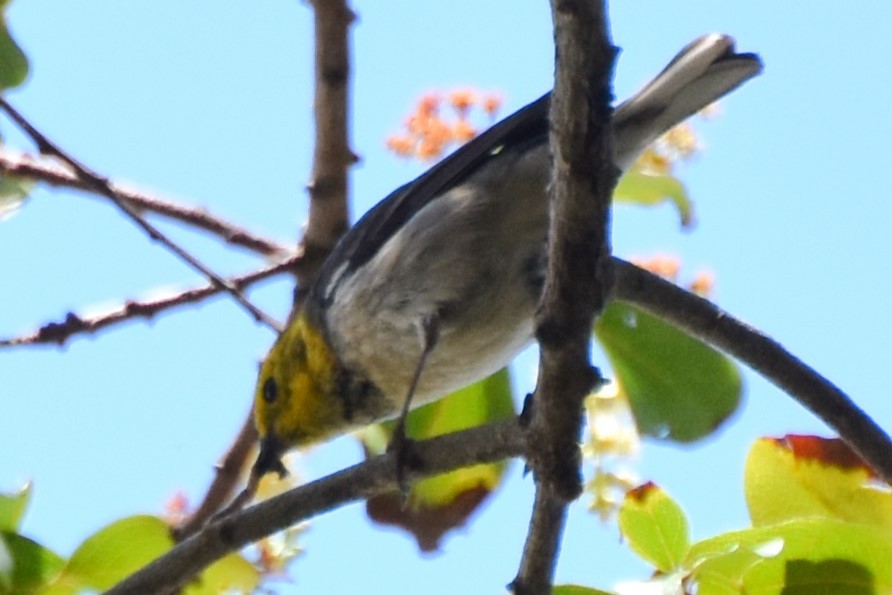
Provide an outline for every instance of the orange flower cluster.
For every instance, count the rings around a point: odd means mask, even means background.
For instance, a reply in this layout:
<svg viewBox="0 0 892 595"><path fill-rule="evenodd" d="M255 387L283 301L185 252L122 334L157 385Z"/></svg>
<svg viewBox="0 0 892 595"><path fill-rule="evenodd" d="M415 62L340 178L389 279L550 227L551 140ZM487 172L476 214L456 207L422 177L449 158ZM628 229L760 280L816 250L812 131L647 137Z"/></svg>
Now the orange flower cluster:
<svg viewBox="0 0 892 595"><path fill-rule="evenodd" d="M472 109L477 105L492 121L501 105L501 100L496 94L484 94L468 89L460 89L447 94L429 93L419 99L415 111L405 120L405 133L393 135L387 139L387 148L402 157L413 158L429 161L441 156L453 144L463 144L475 137L478 133L478 128L470 122ZM445 105L451 108L452 117L441 116L441 108Z"/></svg>
<svg viewBox="0 0 892 595"><path fill-rule="evenodd" d="M677 257L669 255L657 255L647 259L641 258L630 258L631 262L638 266L674 283L678 283L679 272L681 267L681 262ZM708 297L714 289L715 279L712 272L703 270L696 273L693 278L685 287L690 291L703 297Z"/></svg>
<svg viewBox="0 0 892 595"><path fill-rule="evenodd" d="M648 271L665 279L675 282L681 267L681 262L677 257L670 255L658 254L649 258L631 257L630 261L634 264Z"/></svg>

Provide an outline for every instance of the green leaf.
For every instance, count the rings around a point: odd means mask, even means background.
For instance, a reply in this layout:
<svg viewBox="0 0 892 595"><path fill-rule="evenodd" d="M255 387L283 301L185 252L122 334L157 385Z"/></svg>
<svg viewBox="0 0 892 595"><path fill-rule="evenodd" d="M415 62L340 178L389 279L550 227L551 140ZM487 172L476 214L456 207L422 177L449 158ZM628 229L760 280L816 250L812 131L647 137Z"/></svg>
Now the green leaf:
<svg viewBox="0 0 892 595"><path fill-rule="evenodd" d="M254 566L239 554L231 553L210 566L195 580L188 585L185 590L185 595L216 595L233 591L237 593L253 593L260 581L260 573Z"/></svg>
<svg viewBox="0 0 892 595"><path fill-rule="evenodd" d="M506 368L478 382L453 393L442 399L413 411L407 419L407 430L409 435L417 439L428 438L465 429L512 416L514 412L514 406L509 372Z"/></svg>
<svg viewBox="0 0 892 595"><path fill-rule="evenodd" d="M171 549L174 544L168 525L159 517L140 515L122 519L107 526L86 539L77 549L57 577L42 595L56 595L80 593L85 590L96 591L105 591ZM230 554L209 567L187 587L185 592L189 595L207 595L225 592L230 589L237 589L243 592L251 592L259 582L259 572L239 554Z"/></svg>
<svg viewBox="0 0 892 595"><path fill-rule="evenodd" d="M679 212L681 227L686 228L691 227L694 220L692 203L683 184L673 176L666 175L650 174L640 170L632 169L622 176L614 192L613 199L618 202L630 203L645 206L655 206L667 201L671 202Z"/></svg>
<svg viewBox="0 0 892 595"><path fill-rule="evenodd" d="M861 595L892 592L892 532L884 528L830 519L813 518L794 521L725 534L693 545L689 553L687 565L693 569L692 578L721 587L709 593L746 593L750 595L783 595L821 593L847 593Z"/></svg>
<svg viewBox="0 0 892 595"><path fill-rule="evenodd" d="M515 415L509 371L505 368L484 379L457 391L441 399L410 412L406 422L408 436L418 441L476 426ZM363 429L358 435L369 454L379 454L385 451L395 424L394 420L380 424L375 424Z"/></svg>
<svg viewBox="0 0 892 595"><path fill-rule="evenodd" d="M58 575L64 565L64 560L52 551L25 537L13 532L5 531L0 531L0 593L13 593L23 595L37 592L50 581Z"/></svg>
<svg viewBox="0 0 892 595"><path fill-rule="evenodd" d="M754 443L747 458L745 476L745 493L750 514L754 525L774 524L795 518L817 516L881 526L892 531L892 492L871 482L871 472L840 439L826 439L814 436L787 436L780 439L763 438Z"/></svg>
<svg viewBox="0 0 892 595"><path fill-rule="evenodd" d="M507 369L503 369L489 377L453 393L445 398L414 411L407 420L407 433L415 439L429 438L477 426L514 415L514 407L509 373ZM491 493L501 481L505 468L505 463L494 463L463 468L418 482L412 487L411 502L416 505L428 507L444 506L454 501L461 493L481 487Z"/></svg>
<svg viewBox="0 0 892 595"><path fill-rule="evenodd" d="M627 394L640 432L658 438L690 442L710 434L738 408L742 392L742 378L737 366L729 359L719 352L652 315L625 303L613 302L606 307L595 328L595 332L608 358L622 390Z"/></svg>
<svg viewBox="0 0 892 595"><path fill-rule="evenodd" d="M16 531L20 528L20 523L31 497L31 483L27 482L17 493L11 494L0 494L0 531Z"/></svg>
<svg viewBox="0 0 892 595"><path fill-rule="evenodd" d="M146 515L123 518L107 526L86 539L73 554L60 575L53 583L47 594L58 595L78 592L87 589L105 591L127 576L169 550L173 545L168 526L159 518Z"/></svg>
<svg viewBox="0 0 892 595"><path fill-rule="evenodd" d="M29 70L28 60L24 53L14 40L8 30L5 15L0 13L0 90L8 89L19 85L24 82ZM0 10L7 8L5 4L0 6Z"/></svg>
<svg viewBox="0 0 892 595"><path fill-rule="evenodd" d="M667 574L679 568L687 554L690 544L688 523L685 515L680 506L661 489L652 483L647 483L628 492L620 509L618 519L620 529L632 550L649 562L659 571Z"/></svg>
<svg viewBox="0 0 892 595"><path fill-rule="evenodd" d="M471 515L502 481L506 467L505 462L470 466L423 480L412 486L407 506L404 505L402 496L396 493L386 494L372 498L367 502L367 513L375 522L402 527L413 534L423 551L436 550L442 537L449 530L463 525ZM476 426L513 415L514 411L509 372L505 368L492 376L412 412L407 420L407 434L414 439L424 439ZM359 435L368 453L382 453L389 439L393 423L368 427Z"/></svg>
<svg viewBox="0 0 892 595"><path fill-rule="evenodd" d="M33 181L15 177L16 176L0 176L0 221L10 217L14 212L18 210L29 196L35 185Z"/></svg>
<svg viewBox="0 0 892 595"><path fill-rule="evenodd" d="M713 595L737 595L743 592L743 582L745 573L756 564L762 561L764 557L751 550L738 548L704 560L696 568L694 574L697 580L698 592Z"/></svg>

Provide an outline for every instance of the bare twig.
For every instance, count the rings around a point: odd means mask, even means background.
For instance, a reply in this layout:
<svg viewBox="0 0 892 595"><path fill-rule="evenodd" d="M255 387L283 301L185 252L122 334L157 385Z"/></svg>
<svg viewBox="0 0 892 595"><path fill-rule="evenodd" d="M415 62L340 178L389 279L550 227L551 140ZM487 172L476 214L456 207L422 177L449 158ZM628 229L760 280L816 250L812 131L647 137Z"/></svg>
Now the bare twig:
<svg viewBox="0 0 892 595"><path fill-rule="evenodd" d="M150 194L145 192L127 188L119 183L109 182L110 187L138 211L148 211L167 218L181 222L218 236L228 243L268 257L281 257L293 252L295 247L274 242L209 213L205 209L182 205ZM0 148L0 174L6 174L55 186L89 191L93 190L88 183L80 179L68 169L51 160L11 151L5 148Z"/></svg>
<svg viewBox="0 0 892 595"><path fill-rule="evenodd" d="M831 427L887 482L892 484L892 439L844 393L829 381L790 353L774 340L731 316L710 302L634 265L619 259L614 259L616 283L614 290L614 297L640 307L668 321L687 333L718 348L748 365L787 393Z"/></svg>
<svg viewBox="0 0 892 595"><path fill-rule="evenodd" d="M301 521L351 502L397 489L393 471L395 453L380 456L300 487L208 525L198 533L182 542L170 551L108 591L108 595L156 593L172 586L181 585L214 561L253 542ZM515 418L415 443L412 456L417 456L418 465L407 470L407 479L413 481L466 466L497 461L520 454L523 444L522 431Z"/></svg>
<svg viewBox="0 0 892 595"><path fill-rule="evenodd" d="M203 525L227 503L235 492L235 487L242 475L247 463L248 457L252 451L258 439L258 435L254 422L252 408L236 438L221 462L216 468L216 474L199 507L178 527L173 532L175 539L181 541L197 532Z"/></svg>
<svg viewBox="0 0 892 595"><path fill-rule="evenodd" d="M536 321L536 334L540 347L540 367L526 449L527 459L537 481L535 504L518 574L512 586L517 595L550 593L567 505L581 493L580 451L578 445L583 419L583 400L601 380L600 374L589 362L590 328L605 304L611 281L609 228L611 195L620 174L613 164L611 121L612 76L615 51L610 42L605 5L599 0L552 0L557 59L555 87L551 105L551 148L553 163L547 278Z"/></svg>
<svg viewBox="0 0 892 595"><path fill-rule="evenodd" d="M239 289L215 273L145 220L137 209L113 189L108 179L97 174L63 151L38 130L4 99L0 97L0 107L33 139L41 153L58 158L70 166L78 178L82 180L89 189L109 198L126 216L145 232L151 239L160 243L186 263L209 279L212 283L230 294L255 320L264 324L277 331L278 324L248 301Z"/></svg>
<svg viewBox="0 0 892 595"><path fill-rule="evenodd" d="M301 246L312 263L320 265L349 225L348 208L349 183L347 170L357 159L349 146L349 107L350 44L349 29L356 17L345 0L310 0L314 14L315 36L315 84L314 113L316 129L311 179L307 187L310 195L309 216L305 233L301 239ZM298 290L295 294L295 303L302 301L302 292L309 288L318 266L310 265L298 278Z"/></svg>
<svg viewBox="0 0 892 595"><path fill-rule="evenodd" d="M176 307L199 302L224 291L219 285L206 284L199 287L179 292L172 295L140 301L129 300L121 307L89 317L83 317L70 312L63 321L46 324L33 333L9 339L0 339L0 348L28 345L47 344L62 344L74 335L82 333L91 334L110 326L136 318L149 318L163 311ZM228 284L241 290L261 280L286 272L291 272L300 266L302 257L298 254L286 260L246 274L228 279Z"/></svg>

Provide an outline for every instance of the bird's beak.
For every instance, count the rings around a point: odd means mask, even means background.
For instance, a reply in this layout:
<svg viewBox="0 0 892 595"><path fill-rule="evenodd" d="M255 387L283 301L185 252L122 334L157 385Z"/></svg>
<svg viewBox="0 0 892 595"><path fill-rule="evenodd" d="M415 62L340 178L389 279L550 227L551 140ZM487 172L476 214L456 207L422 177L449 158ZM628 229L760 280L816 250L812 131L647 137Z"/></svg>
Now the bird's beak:
<svg viewBox="0 0 892 595"><path fill-rule="evenodd" d="M272 433L269 433L260 440L260 451L252 472L259 478L270 472L276 472L281 479L289 474L281 459L287 448L283 441Z"/></svg>

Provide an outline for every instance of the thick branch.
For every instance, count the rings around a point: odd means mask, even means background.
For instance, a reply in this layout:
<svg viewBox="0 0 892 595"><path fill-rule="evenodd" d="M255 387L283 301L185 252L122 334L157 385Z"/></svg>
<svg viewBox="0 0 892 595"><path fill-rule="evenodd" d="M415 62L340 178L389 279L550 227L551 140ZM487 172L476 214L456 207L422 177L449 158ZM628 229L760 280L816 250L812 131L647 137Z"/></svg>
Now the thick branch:
<svg viewBox="0 0 892 595"><path fill-rule="evenodd" d="M68 313L63 321L46 324L33 333L9 339L0 339L0 348L42 344L63 344L74 335L85 333L91 334L108 327L137 318L150 318L171 308L197 303L224 291L219 285L206 284L199 287L179 292L172 295L140 301L128 300L120 307L89 317L82 317L73 313ZM286 260L246 274L227 279L227 283L241 290L261 280L286 272L290 272L300 268L302 256L298 255Z"/></svg>
<svg viewBox="0 0 892 595"><path fill-rule="evenodd" d="M349 27L356 17L345 0L310 0L314 13L315 35L315 85L314 112L316 131L312 171L308 189L310 195L309 216L306 230L300 242L306 255L315 262L321 263L349 225L348 206L349 191L347 169L357 160L349 145L349 87L350 63ZM315 269L298 276L298 291L308 288L315 274ZM302 298L296 293L296 302Z"/></svg>
<svg viewBox="0 0 892 595"><path fill-rule="evenodd" d="M566 514L566 506L581 493L579 440L583 419L583 400L602 378L589 362L590 329L597 314L603 309L610 284L609 210L612 192L620 173L614 168L611 129L612 74L615 51L610 42L605 7L600 0L552 0L557 62L555 87L551 105L551 148L553 160L547 279L536 322L536 333L540 346L540 367L527 444L528 463L537 481L535 505L518 575L512 586L519 595L549 593Z"/></svg>
<svg viewBox="0 0 892 595"><path fill-rule="evenodd" d="M743 362L780 388L834 429L886 482L892 484L892 439L843 392L772 339L731 316L710 302L634 265L619 259L614 259L616 283L614 290L614 297L640 307L668 321L689 334L720 349Z"/></svg>
<svg viewBox="0 0 892 595"><path fill-rule="evenodd" d="M205 567L224 556L266 536L324 512L397 488L393 472L395 460L390 452L293 490L206 526L203 530L182 542L170 551L108 591L108 595L155 593L174 586L182 585ZM417 456L419 465L406 470L408 480L415 481L441 473L474 464L493 462L520 455L523 445L523 433L515 418L415 443L412 456Z"/></svg>
<svg viewBox="0 0 892 595"><path fill-rule="evenodd" d="M136 210L151 212L218 236L231 245L241 247L265 256L276 257L283 256L294 251L293 247L277 243L249 231L209 213L205 209L181 205L147 193L127 188L115 182L108 182L114 191L131 204ZM53 186L77 189L95 193L95 190L69 170L48 159L38 158L0 148L0 173L48 184Z"/></svg>

